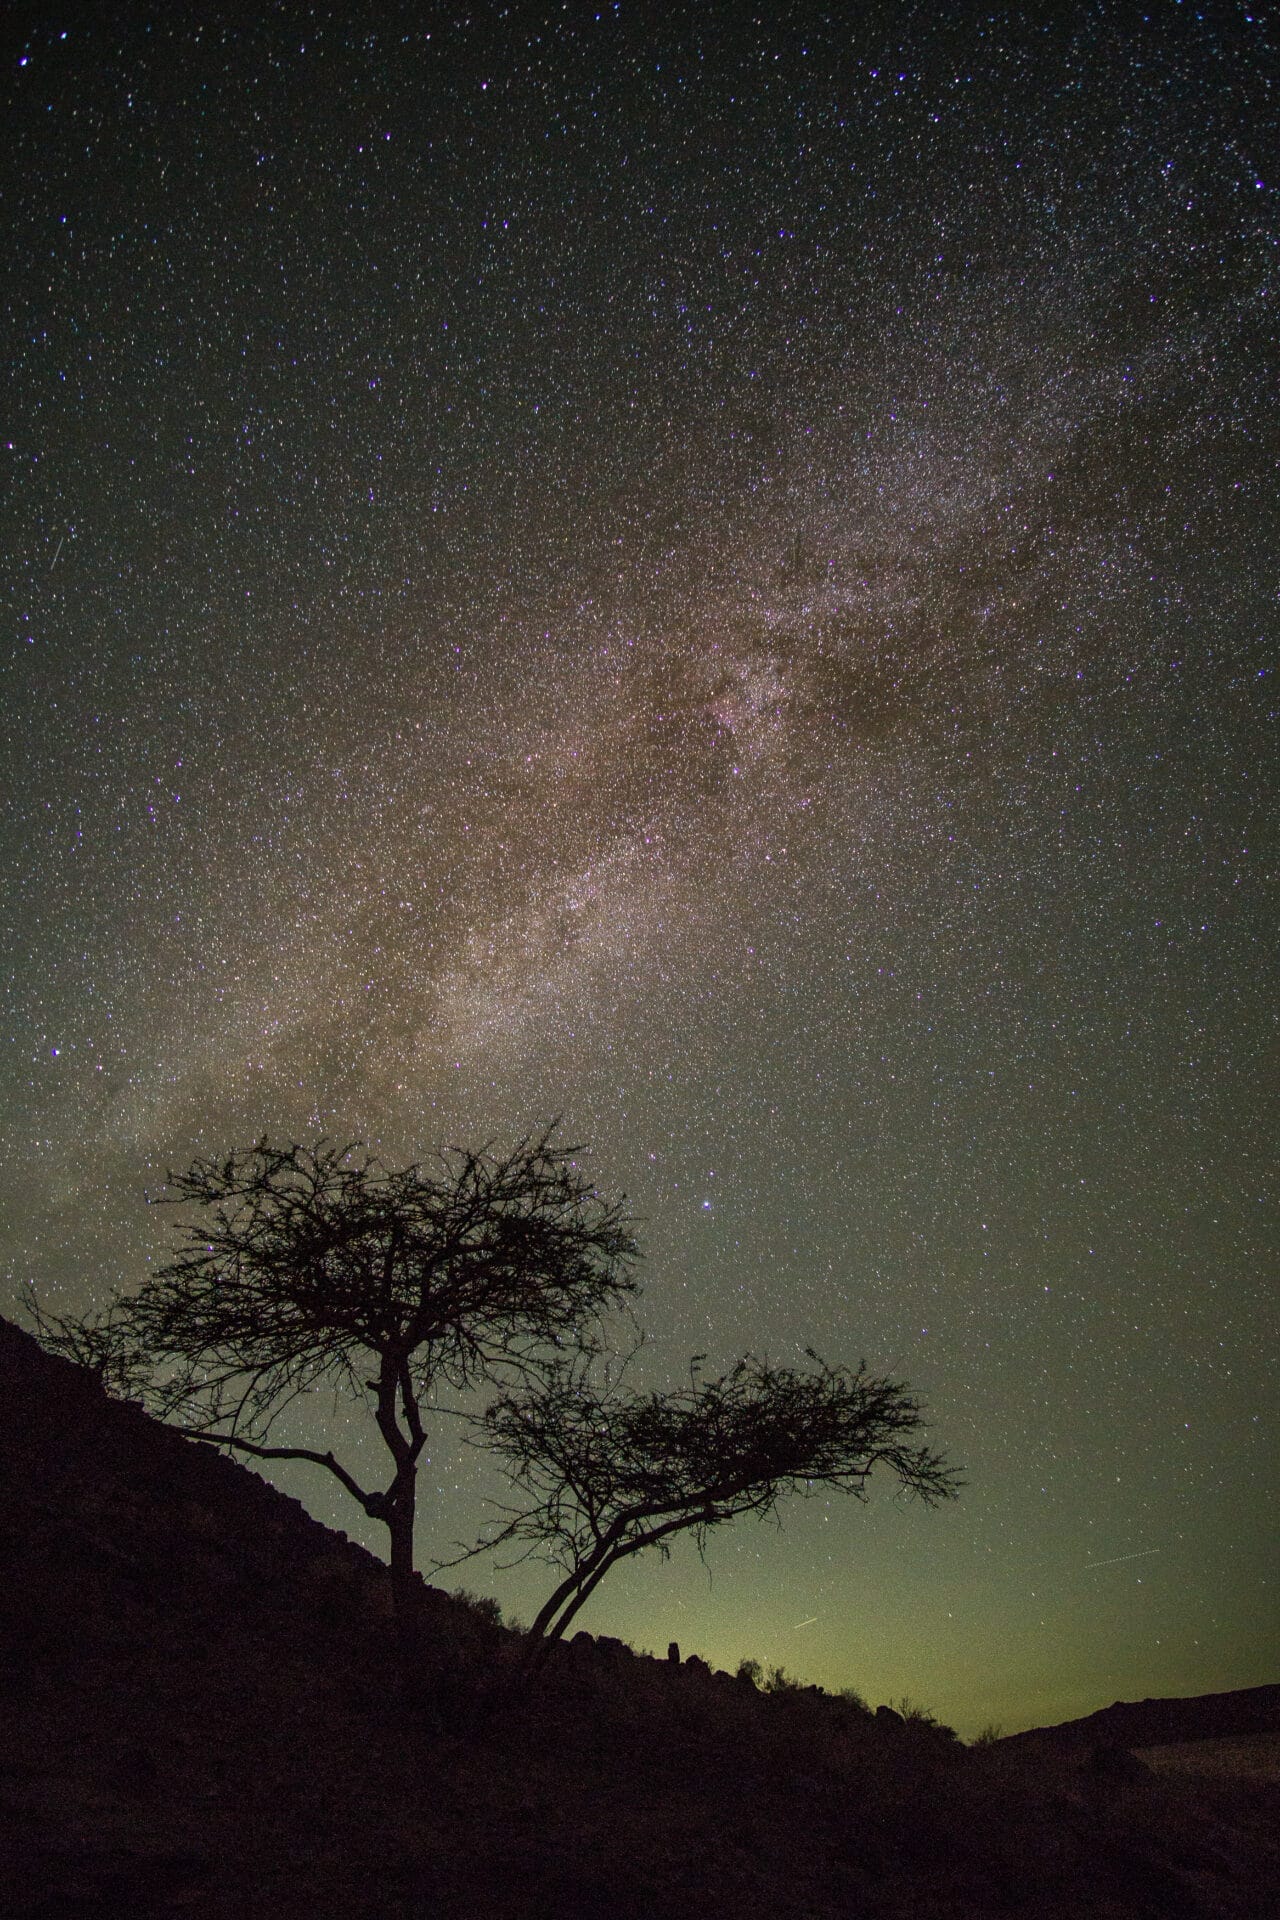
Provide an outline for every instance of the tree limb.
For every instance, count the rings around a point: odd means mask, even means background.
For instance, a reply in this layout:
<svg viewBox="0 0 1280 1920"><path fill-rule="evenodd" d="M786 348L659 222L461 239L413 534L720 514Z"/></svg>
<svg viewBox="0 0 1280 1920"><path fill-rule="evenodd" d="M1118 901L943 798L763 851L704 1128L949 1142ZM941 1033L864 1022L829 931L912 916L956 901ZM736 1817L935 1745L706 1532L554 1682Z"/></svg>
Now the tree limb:
<svg viewBox="0 0 1280 1920"><path fill-rule="evenodd" d="M300 1460L326 1467L372 1517L382 1517L378 1511L384 1496L375 1491L371 1493L362 1488L332 1454L299 1447L268 1447L233 1434L222 1434L203 1430L179 1427L178 1431L187 1437L205 1443L228 1446L258 1458Z"/></svg>

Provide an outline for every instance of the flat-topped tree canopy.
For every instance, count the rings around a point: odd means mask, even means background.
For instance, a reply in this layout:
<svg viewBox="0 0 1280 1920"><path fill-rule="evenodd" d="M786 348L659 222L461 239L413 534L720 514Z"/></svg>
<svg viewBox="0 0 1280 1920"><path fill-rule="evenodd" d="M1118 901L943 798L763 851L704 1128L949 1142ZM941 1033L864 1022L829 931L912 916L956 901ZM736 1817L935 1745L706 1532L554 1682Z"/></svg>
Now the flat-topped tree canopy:
<svg viewBox="0 0 1280 1920"><path fill-rule="evenodd" d="M134 1297L133 1324L155 1354L246 1374L304 1365L308 1383L333 1374L356 1376L363 1354L391 1355L423 1386L438 1377L465 1388L495 1362L573 1335L637 1287L631 1269L637 1251L621 1204L604 1201L577 1165L575 1148L558 1145L549 1131L500 1155L490 1148L441 1150L430 1163L389 1170L351 1146L273 1147L266 1141L172 1177L166 1203L200 1206L201 1216L183 1223L181 1251Z"/></svg>
<svg viewBox="0 0 1280 1920"><path fill-rule="evenodd" d="M502 1523L488 1546L516 1543L556 1565L565 1575L529 1629L533 1643L557 1639L613 1565L653 1545L664 1553L675 1535L691 1531L701 1548L710 1529L740 1516L773 1514L783 1496L843 1491L863 1500L875 1471L885 1468L902 1490L931 1506L956 1495L960 1477L920 1436L925 1424L921 1405L900 1381L830 1364L810 1351L806 1368L779 1366L749 1355L721 1377L702 1378L693 1362L688 1387L672 1392L639 1393L593 1379L590 1356L554 1358L533 1377L493 1401L485 1413L482 1444L498 1454L524 1502L502 1510Z"/></svg>
<svg viewBox="0 0 1280 1920"><path fill-rule="evenodd" d="M602 1197L552 1127L502 1153L492 1147L443 1149L429 1162L389 1169L354 1145L274 1146L266 1139L170 1176L164 1203L195 1210L178 1224L178 1251L133 1293L116 1295L102 1314L83 1319L58 1317L31 1303L44 1344L93 1366L109 1389L128 1393L200 1439L266 1458L303 1458L325 1466L391 1532L393 1572L411 1571L415 1467L424 1443L423 1398L440 1381L457 1390L518 1372L540 1353L592 1351L600 1317L636 1292L636 1245L623 1202ZM283 1409L323 1382L370 1404L396 1470L386 1490L363 1489L330 1452L266 1444Z"/></svg>

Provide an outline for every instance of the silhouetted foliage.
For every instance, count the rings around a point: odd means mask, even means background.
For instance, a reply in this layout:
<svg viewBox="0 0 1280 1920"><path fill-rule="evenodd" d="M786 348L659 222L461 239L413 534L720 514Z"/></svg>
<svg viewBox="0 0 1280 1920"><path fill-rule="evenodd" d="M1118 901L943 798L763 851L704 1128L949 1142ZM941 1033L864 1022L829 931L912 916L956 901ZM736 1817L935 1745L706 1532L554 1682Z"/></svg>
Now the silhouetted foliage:
<svg viewBox="0 0 1280 1920"><path fill-rule="evenodd" d="M954 1729L942 1722L928 1709L904 1695L897 1703L896 1712L907 1727L934 1733L948 1740L955 1741L959 1737Z"/></svg>
<svg viewBox="0 0 1280 1920"><path fill-rule="evenodd" d="M464 1588L453 1591L451 1597L453 1601L463 1606L485 1625L495 1628L503 1627L503 1617L500 1603L494 1596L477 1594Z"/></svg>
<svg viewBox="0 0 1280 1920"><path fill-rule="evenodd" d="M885 1466L905 1490L931 1505L955 1495L958 1482L941 1455L919 1442L922 1410L900 1382L826 1364L812 1353L808 1370L776 1366L749 1356L720 1378L702 1380L692 1369L690 1387L672 1393L634 1393L617 1385L595 1386L588 1364L557 1359L488 1407L479 1442L497 1454L528 1504L502 1510L506 1519L490 1546L518 1542L563 1570L563 1577L528 1630L534 1641L556 1641L612 1566L651 1546L665 1554L674 1535L691 1531L701 1550L711 1529L742 1515L772 1515L783 1497L838 1489L863 1500L874 1469ZM545 1653L534 1647L529 1658L535 1667Z"/></svg>
<svg viewBox="0 0 1280 1920"><path fill-rule="evenodd" d="M748 1682L759 1692L766 1694L786 1694L806 1691L805 1683L789 1675L781 1664L765 1665L753 1656L739 1661L735 1676L740 1682Z"/></svg>
<svg viewBox="0 0 1280 1920"><path fill-rule="evenodd" d="M261 1458L305 1460L326 1468L368 1514L389 1528L393 1579L401 1606L412 1574L417 1462L425 1444L426 1398L441 1381L458 1390L516 1374L548 1346L588 1352L597 1316L637 1289L630 1269L636 1249L623 1208L600 1197L550 1130L507 1151L450 1149L397 1171L335 1145L273 1147L266 1140L171 1177L166 1202L197 1209L180 1228L180 1250L133 1294L120 1294L96 1318L59 1317L29 1302L43 1344L94 1369L105 1386L176 1422L192 1437ZM268 1442L284 1409L323 1384L368 1405L393 1462L384 1488L366 1488L328 1451Z"/></svg>
<svg viewBox="0 0 1280 1920"><path fill-rule="evenodd" d="M262 1481L93 1392L85 1376L45 1355L0 1318L0 1659L6 1787L0 1821L0 1911L15 1920L96 1915L512 1916L646 1915L646 1920L853 1920L854 1915L1034 1915L1039 1920L1275 1920L1280 1855L1271 1780L1154 1773L1115 1755L1112 1737L1236 1745L1227 1730L1255 1728L1251 1763L1261 1764L1280 1706L1278 1687L1201 1700L1147 1701L980 1751L808 1692L767 1694L711 1676L703 1665L630 1658L606 1640L565 1659L564 1683L514 1701L502 1686L518 1648L472 1608L431 1595L423 1693L406 1716L389 1696L382 1572ZM499 1739L470 1706L500 1693L508 1713ZM424 1738L424 1703L450 1739Z"/></svg>

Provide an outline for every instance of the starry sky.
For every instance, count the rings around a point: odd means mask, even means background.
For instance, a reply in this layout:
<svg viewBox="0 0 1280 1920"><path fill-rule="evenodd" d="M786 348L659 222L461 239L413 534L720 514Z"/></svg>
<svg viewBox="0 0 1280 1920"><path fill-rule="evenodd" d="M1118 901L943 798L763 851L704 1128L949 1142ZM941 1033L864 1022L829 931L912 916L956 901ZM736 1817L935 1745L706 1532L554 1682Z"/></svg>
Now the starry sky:
<svg viewBox="0 0 1280 1920"><path fill-rule="evenodd" d="M272 1137L362 1139L396 1165L447 1141L509 1140L560 1114L603 1188L629 1195L645 1250L641 1378L678 1385L691 1353L866 1361L909 1380L968 1487L947 1509L815 1500L672 1557L617 1572L582 1617L586 1627L926 1704L965 1732L1064 1719L1115 1699L1273 1682L1277 1668L1275 734L1278 18L1241 4L856 9L561 7L42 9L6 40L5 767L2 1285L77 1311L141 1280L172 1226L143 1200L192 1155ZM421 1560L475 1536L492 1483L442 1420L422 1475ZM528 1619L550 1579L477 1562L455 1575ZM275 1477L321 1517L379 1545L336 1486L287 1467ZM324 1427L358 1465L378 1458L355 1415Z"/></svg>

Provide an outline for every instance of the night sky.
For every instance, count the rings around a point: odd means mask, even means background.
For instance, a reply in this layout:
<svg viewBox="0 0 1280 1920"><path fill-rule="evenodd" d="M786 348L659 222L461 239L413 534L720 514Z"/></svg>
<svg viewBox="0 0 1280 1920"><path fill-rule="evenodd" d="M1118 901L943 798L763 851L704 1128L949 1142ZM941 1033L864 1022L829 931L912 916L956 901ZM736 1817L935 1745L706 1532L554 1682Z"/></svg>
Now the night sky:
<svg viewBox="0 0 1280 1920"><path fill-rule="evenodd" d="M511 1140L555 1115L642 1219L646 1381L679 1385L691 1353L866 1361L909 1380L969 1485L946 1509L819 1499L737 1528L613 1575L582 1617L587 1628L925 1704L965 1732L1061 1719L1124 1698L1277 1680L1275 748L1279 42L1274 8L1158 0L1149 8L856 8L856 17L724 6L419 9L54 7L3 50L9 372L0 441L6 483L4 1311L28 1278L55 1309L91 1308L168 1246L171 1217L145 1206L170 1167L259 1137L362 1139L396 1165L447 1141ZM443 1423L422 1476L420 1561L476 1535L491 1481ZM476 1563L452 1575L528 1619L551 1576ZM371 1546L384 1541L322 1474L283 1469L276 1480ZM358 1465L379 1460L358 1415L324 1427Z"/></svg>

